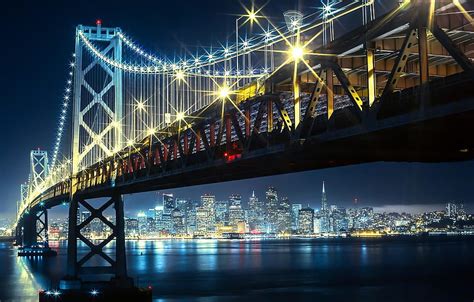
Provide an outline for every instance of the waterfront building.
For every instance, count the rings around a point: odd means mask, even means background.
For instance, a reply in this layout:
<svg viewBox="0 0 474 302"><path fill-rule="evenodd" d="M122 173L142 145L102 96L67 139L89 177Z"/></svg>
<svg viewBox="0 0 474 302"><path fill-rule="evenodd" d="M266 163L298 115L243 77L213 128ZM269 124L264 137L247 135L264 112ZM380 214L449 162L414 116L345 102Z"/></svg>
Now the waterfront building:
<svg viewBox="0 0 474 302"><path fill-rule="evenodd" d="M327 198L325 188L325 182L323 181L322 187L321 204L321 208L319 212L320 225L320 229L321 233L328 233L330 230L330 211L328 207Z"/></svg>
<svg viewBox="0 0 474 302"><path fill-rule="evenodd" d="M255 192L253 191L248 203L249 207L248 216L248 220L250 229L256 232L264 232L265 230L265 216L266 216L264 203L258 199L255 195Z"/></svg>
<svg viewBox="0 0 474 302"><path fill-rule="evenodd" d="M206 194L202 196L201 197L201 207L205 209L208 213L208 219L207 217L208 223L209 221L208 226L209 232L213 232L215 229L215 195Z"/></svg>
<svg viewBox="0 0 474 302"><path fill-rule="evenodd" d="M199 201L191 201L187 203L186 210L186 233L189 234L194 234L196 231L196 210L198 206L199 208Z"/></svg>
<svg viewBox="0 0 474 302"><path fill-rule="evenodd" d="M309 234L313 234L314 230L314 211L311 207L307 207L300 210L299 211L298 220L299 230L298 230L300 234L305 234L305 235Z"/></svg>
<svg viewBox="0 0 474 302"><path fill-rule="evenodd" d="M173 233L173 223L171 213L164 213L162 214L161 223L161 229L157 230L169 235Z"/></svg>
<svg viewBox="0 0 474 302"><path fill-rule="evenodd" d="M160 206L156 206L154 210L155 232L156 231L161 231L163 228L162 218L163 212L163 207L162 205Z"/></svg>
<svg viewBox="0 0 474 302"><path fill-rule="evenodd" d="M230 205L229 208L229 225L234 227L236 230L240 222L245 222L244 212L240 205Z"/></svg>
<svg viewBox="0 0 474 302"><path fill-rule="evenodd" d="M272 233L276 232L277 227L276 225L278 209L279 204L278 201L278 195L277 190L273 187L271 186L267 189L266 194L266 223L268 232L272 232Z"/></svg>
<svg viewBox="0 0 474 302"><path fill-rule="evenodd" d="M282 197L280 200L277 210L276 215L275 232L278 233L289 233L291 228L291 214L290 205L289 201L287 197Z"/></svg>
<svg viewBox="0 0 474 302"><path fill-rule="evenodd" d="M298 230L298 218L299 210L303 209L301 204L292 204L291 207L291 230L295 232Z"/></svg>
<svg viewBox="0 0 474 302"><path fill-rule="evenodd" d="M172 212L171 217L173 226L172 229L172 233L176 235L184 235L186 232L184 214L177 208L175 208Z"/></svg>
<svg viewBox="0 0 474 302"><path fill-rule="evenodd" d="M337 207L333 207L332 206L331 211L330 224L331 222L330 230L334 233L338 234L347 232L348 230L348 221L347 217L346 210L345 208Z"/></svg>
<svg viewBox="0 0 474 302"><path fill-rule="evenodd" d="M146 234L147 232L147 217L145 213L143 212L139 212L137 215L138 224L139 234L140 235L142 236Z"/></svg>
<svg viewBox="0 0 474 302"><path fill-rule="evenodd" d="M138 220L133 218L129 218L125 220L125 232L127 237L134 237L138 236L139 232L138 224Z"/></svg>
<svg viewBox="0 0 474 302"><path fill-rule="evenodd" d="M202 206L196 208L196 227L195 234L202 235L208 235L210 227L209 228L210 220L210 212L206 207Z"/></svg>

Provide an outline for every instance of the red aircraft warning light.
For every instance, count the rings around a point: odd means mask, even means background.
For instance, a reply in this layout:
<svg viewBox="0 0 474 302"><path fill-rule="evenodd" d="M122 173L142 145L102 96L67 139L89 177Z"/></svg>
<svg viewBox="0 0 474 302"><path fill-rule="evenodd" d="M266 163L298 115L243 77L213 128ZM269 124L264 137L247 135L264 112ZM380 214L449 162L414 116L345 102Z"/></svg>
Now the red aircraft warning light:
<svg viewBox="0 0 474 302"><path fill-rule="evenodd" d="M99 26L103 25L102 24L102 20L101 19L97 19L96 21L96 25Z"/></svg>

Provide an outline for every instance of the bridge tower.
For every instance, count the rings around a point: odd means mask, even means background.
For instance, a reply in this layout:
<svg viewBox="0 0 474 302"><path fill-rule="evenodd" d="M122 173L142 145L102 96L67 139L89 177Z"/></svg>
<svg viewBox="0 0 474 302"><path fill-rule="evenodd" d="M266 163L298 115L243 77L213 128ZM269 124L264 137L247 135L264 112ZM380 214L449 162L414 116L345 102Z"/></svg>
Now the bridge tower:
<svg viewBox="0 0 474 302"><path fill-rule="evenodd" d="M43 205L41 207L33 209L25 213L23 220L22 230L17 230L18 236L22 237L21 241L23 246L29 246L37 244L39 238L44 246L48 248L48 221L47 210ZM49 173L48 164L48 152L38 149L30 151L30 177L29 186L21 185L21 197L22 201L26 200L29 194L32 194L38 190L41 190L45 183Z"/></svg>
<svg viewBox="0 0 474 302"><path fill-rule="evenodd" d="M120 28L102 28L100 19L95 27L91 27L79 25L76 29L76 43L75 47L76 65L74 77L73 122L72 153L73 175L83 168L91 165L111 155L122 147L122 114L123 109L122 86L122 73L120 69L109 66L95 54L91 54L85 47L85 43L91 43L100 50L100 54L121 62L122 54L122 41L118 35Z"/></svg>
<svg viewBox="0 0 474 302"><path fill-rule="evenodd" d="M108 65L100 56L104 56L118 61L122 60L122 41L119 36L120 28L103 28L99 19L94 27L78 26L76 30L76 44L75 49L76 63L74 82L73 127L72 150L73 178L70 198L67 263L67 274L60 282L60 289L78 289L81 285L81 278L86 275L112 275L111 284L122 287L133 287L133 281L127 275L125 252L124 213L122 194L112 190L106 200L96 208L86 199L96 197L77 192L77 173L94 164L112 155L122 148L122 113L123 109L122 88L122 74L120 69ZM100 220L103 224L111 229L111 235L99 243L93 242L84 235L84 229L95 219ZM89 251L84 257L78 258L77 247L78 240L89 246ZM83 220L78 219L80 207L87 209L92 214L87 218ZM104 216L104 212L111 207L115 214L115 224ZM103 250L111 241L115 240L114 252L109 255ZM101 53L91 53L87 46L88 42L93 44ZM99 257L100 264L89 260Z"/></svg>

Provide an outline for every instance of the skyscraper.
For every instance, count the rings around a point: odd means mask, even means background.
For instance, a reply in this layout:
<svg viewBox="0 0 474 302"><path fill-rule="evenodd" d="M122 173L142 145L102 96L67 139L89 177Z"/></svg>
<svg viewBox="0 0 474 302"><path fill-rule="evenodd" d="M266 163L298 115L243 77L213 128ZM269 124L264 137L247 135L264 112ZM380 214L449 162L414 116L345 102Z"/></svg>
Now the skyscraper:
<svg viewBox="0 0 474 302"><path fill-rule="evenodd" d="M298 222L299 228L298 230L300 234L312 234L314 231L314 211L311 207L307 207L300 210L299 209Z"/></svg>
<svg viewBox="0 0 474 302"><path fill-rule="evenodd" d="M164 193L163 196L163 213L166 214L171 214L171 213L176 206L175 201L173 194L168 193Z"/></svg>
<svg viewBox="0 0 474 302"><path fill-rule="evenodd" d="M255 195L254 191L249 199L249 220L248 218L250 228L251 230L259 232L264 232L265 230L265 210L264 203L258 199Z"/></svg>
<svg viewBox="0 0 474 302"><path fill-rule="evenodd" d="M320 232L323 233L328 233L330 230L330 215L327 202L327 198L325 188L325 184L323 180L322 190L321 201L321 210L319 211L320 227Z"/></svg>
<svg viewBox="0 0 474 302"><path fill-rule="evenodd" d="M278 197L277 190L273 187L271 186L267 189L266 194L266 220L267 230L270 232L276 232L277 211L279 206L278 201Z"/></svg>
<svg viewBox="0 0 474 302"><path fill-rule="evenodd" d="M298 220L299 210L303 209L301 204L292 204L291 209L291 217L292 221L291 226L292 231L295 231L295 233L298 229Z"/></svg>
<svg viewBox="0 0 474 302"><path fill-rule="evenodd" d="M215 228L215 195L206 194L202 196L201 197L201 208L203 208L208 213L207 222L207 228L208 232L214 232Z"/></svg>

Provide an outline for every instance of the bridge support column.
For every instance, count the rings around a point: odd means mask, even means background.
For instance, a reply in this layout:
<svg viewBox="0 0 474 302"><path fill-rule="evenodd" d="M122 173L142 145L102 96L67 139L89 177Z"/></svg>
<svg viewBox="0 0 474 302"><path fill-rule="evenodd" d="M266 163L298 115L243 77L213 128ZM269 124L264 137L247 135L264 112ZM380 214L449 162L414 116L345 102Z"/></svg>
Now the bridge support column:
<svg viewBox="0 0 474 302"><path fill-rule="evenodd" d="M31 246L37 243L37 237L36 239L37 234L36 229L36 219L35 214L30 212L23 217L23 229L22 234L23 232L22 246Z"/></svg>
<svg viewBox="0 0 474 302"><path fill-rule="evenodd" d="M61 289L73 289L80 286L81 275L112 275L111 285L123 288L128 288L133 287L133 280L127 276L127 271L125 249L124 217L123 200L121 194L115 193L98 208L95 208L79 195L74 196L70 204L69 217L68 246L67 275L60 283ZM98 219L111 229L111 234L104 240L96 244L82 234L81 230L88 226L94 219ZM81 241L89 247L89 252L82 258L78 260L77 249L77 240ZM83 221L78 221L78 210L80 205L87 209L92 214ZM108 265L94 266L88 266L87 263L94 256L100 257ZM115 239L115 259L104 251L105 246ZM114 224L106 218L103 213L111 207L114 209L116 220Z"/></svg>

